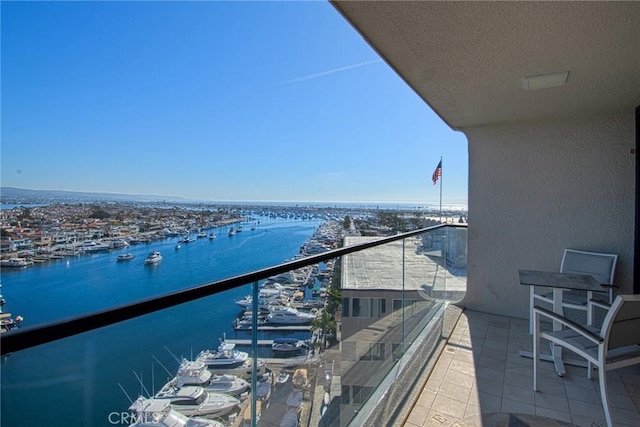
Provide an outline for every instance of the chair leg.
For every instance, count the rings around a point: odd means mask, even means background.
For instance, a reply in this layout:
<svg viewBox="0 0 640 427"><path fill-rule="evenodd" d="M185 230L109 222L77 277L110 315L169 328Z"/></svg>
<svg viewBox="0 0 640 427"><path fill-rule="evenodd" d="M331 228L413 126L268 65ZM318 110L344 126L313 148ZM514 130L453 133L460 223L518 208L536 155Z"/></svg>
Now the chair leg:
<svg viewBox="0 0 640 427"><path fill-rule="evenodd" d="M587 377L590 381L592 378L592 374L593 366L591 362L589 360L587 363Z"/></svg>
<svg viewBox="0 0 640 427"><path fill-rule="evenodd" d="M540 354L540 327L539 329L540 316L538 312L533 312L533 317L530 319L533 320L533 335L532 339L533 353L533 390L537 391L538 370L538 366Z"/></svg>
<svg viewBox="0 0 640 427"><path fill-rule="evenodd" d="M600 389L602 404L605 416L606 423L608 427L612 427L613 425L610 413L609 407L609 403L607 387L606 368L603 366L599 366L598 369L599 373Z"/></svg>

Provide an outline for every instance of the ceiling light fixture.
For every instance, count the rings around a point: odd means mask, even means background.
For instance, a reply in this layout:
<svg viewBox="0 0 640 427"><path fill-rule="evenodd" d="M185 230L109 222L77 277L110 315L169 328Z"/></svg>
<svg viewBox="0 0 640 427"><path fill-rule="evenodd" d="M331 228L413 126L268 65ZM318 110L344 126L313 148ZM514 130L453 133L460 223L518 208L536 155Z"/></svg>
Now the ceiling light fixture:
<svg viewBox="0 0 640 427"><path fill-rule="evenodd" d="M522 81L522 85L524 90L533 90L549 88L563 86L567 81L569 72L567 71L562 72L523 77Z"/></svg>

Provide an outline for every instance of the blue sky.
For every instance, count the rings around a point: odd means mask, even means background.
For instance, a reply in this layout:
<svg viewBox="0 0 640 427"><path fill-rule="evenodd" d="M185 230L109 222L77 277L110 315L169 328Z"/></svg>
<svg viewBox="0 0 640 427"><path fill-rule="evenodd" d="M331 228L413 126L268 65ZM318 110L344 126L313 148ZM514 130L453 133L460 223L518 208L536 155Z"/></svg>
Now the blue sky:
<svg viewBox="0 0 640 427"><path fill-rule="evenodd" d="M467 142L463 134L450 130L394 72L328 2L2 2L1 185L25 188L179 196L199 200L384 202L438 205L439 189L430 179L438 161L443 156L443 205L466 205L468 168Z"/></svg>

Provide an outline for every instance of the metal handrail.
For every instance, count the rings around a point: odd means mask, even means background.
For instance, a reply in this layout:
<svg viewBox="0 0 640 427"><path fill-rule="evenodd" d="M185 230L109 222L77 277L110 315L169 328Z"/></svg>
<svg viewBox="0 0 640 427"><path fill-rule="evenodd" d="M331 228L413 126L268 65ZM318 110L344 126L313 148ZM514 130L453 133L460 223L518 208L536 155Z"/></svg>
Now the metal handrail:
<svg viewBox="0 0 640 427"><path fill-rule="evenodd" d="M145 299L113 308L108 309L39 326L9 331L0 336L0 355L4 355L86 332L189 302L235 288L293 270L322 262L345 255L428 232L433 230L447 227L466 228L464 224L442 224L434 226L386 237L325 252L225 279Z"/></svg>

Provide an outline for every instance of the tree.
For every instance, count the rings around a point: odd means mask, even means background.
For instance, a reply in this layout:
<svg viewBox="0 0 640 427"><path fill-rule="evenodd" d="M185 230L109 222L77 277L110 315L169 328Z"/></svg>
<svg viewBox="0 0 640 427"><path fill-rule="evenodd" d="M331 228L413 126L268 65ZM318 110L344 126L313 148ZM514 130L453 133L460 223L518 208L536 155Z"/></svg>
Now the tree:
<svg viewBox="0 0 640 427"><path fill-rule="evenodd" d="M327 304L325 310L333 315L337 312L342 303L341 290L336 288L330 288L327 292Z"/></svg>
<svg viewBox="0 0 640 427"><path fill-rule="evenodd" d="M348 215L344 217L343 226L344 229L349 229L351 226L351 220L349 216Z"/></svg>
<svg viewBox="0 0 640 427"><path fill-rule="evenodd" d="M405 219L400 216L398 212L392 211L379 211L378 214L378 223L389 228L394 232L400 232L407 231L407 227Z"/></svg>
<svg viewBox="0 0 640 427"><path fill-rule="evenodd" d="M97 208L90 214L90 218L100 219L100 220L109 218L110 214L103 209L101 208Z"/></svg>
<svg viewBox="0 0 640 427"><path fill-rule="evenodd" d="M337 290L341 290L341 264L339 259L335 259L337 260L334 263L334 268L331 279L331 286L332 288Z"/></svg>
<svg viewBox="0 0 640 427"><path fill-rule="evenodd" d="M312 321L312 326L315 328L321 330L321 335L323 339L323 344L327 341L326 340L327 334L331 334L335 339L337 328L337 324L332 315L327 310L323 310L320 316ZM323 345L323 349L325 346Z"/></svg>

